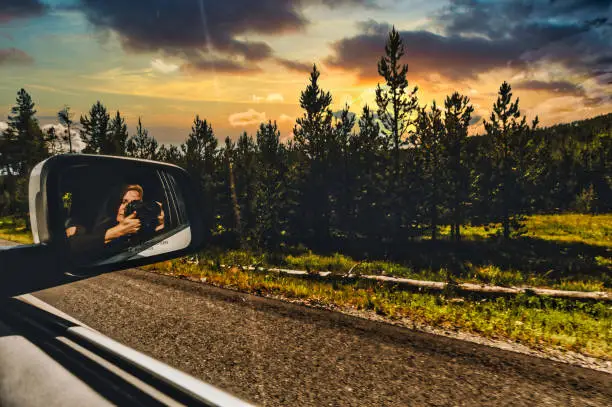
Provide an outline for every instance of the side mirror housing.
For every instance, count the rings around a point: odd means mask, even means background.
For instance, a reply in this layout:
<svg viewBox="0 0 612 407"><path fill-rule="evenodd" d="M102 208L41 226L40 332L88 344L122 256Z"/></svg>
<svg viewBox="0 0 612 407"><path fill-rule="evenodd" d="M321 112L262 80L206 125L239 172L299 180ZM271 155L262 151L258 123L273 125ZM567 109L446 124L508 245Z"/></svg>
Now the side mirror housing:
<svg viewBox="0 0 612 407"><path fill-rule="evenodd" d="M48 246L57 256L64 270L77 270L82 273L110 271L148 264L185 255L199 249L203 239L202 219L200 214L201 200L189 175L179 167L159 162L128 158L80 154L54 156L38 164L31 173L29 188L30 217L34 242Z"/></svg>

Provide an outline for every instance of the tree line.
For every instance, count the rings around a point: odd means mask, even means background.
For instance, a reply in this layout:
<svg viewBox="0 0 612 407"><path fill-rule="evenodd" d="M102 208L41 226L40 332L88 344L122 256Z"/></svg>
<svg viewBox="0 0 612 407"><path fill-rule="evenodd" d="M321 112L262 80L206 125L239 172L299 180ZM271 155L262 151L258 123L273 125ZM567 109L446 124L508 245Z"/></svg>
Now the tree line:
<svg viewBox="0 0 612 407"><path fill-rule="evenodd" d="M474 110L468 97L455 92L439 104L420 105L417 88L409 86L407 65L401 62L405 48L395 28L389 34L377 68L382 80L376 88L376 106L364 106L357 116L347 105L339 112L332 111L332 94L319 86L320 73L315 65L299 101L304 114L296 120L291 141L282 142L276 122L261 123L254 136L244 133L234 142L228 137L220 144L209 121L196 116L186 141L179 145L160 145L139 120L135 134L129 135L125 121L118 110L113 116L99 100L78 120L80 137L86 146L82 153L117 155L158 160L180 165L194 177L204 196L202 211L209 239L224 247L245 247L278 250L299 245L322 251L364 250L370 253L389 253L426 236L432 240L440 239L440 226L450 226L450 240L460 241L462 225L499 224L499 235L507 239L525 234L524 217L534 213L568 211L600 213L612 210L612 176L609 170L612 156L612 114L569 124L540 129L537 118L528 123L508 82L501 85L489 118L483 120L485 134L467 136ZM35 106L29 94L22 89L8 119L8 127L0 140L1 185L0 214L25 214L27 210L27 177L34 164L46 157L73 148L70 132L75 126L69 107L58 112L58 119L68 131L58 135L54 128L42 132L37 120Z"/></svg>

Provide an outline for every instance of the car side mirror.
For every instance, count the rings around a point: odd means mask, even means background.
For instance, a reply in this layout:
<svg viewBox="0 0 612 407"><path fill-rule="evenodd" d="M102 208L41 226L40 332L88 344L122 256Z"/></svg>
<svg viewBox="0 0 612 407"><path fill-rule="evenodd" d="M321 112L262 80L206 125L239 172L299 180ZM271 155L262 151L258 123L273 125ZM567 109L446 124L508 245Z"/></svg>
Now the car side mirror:
<svg viewBox="0 0 612 407"><path fill-rule="evenodd" d="M30 177L29 192L30 217L34 242L46 245L59 254L62 268L84 272L110 271L142 265L178 257L192 252L200 248L203 239L200 199L187 172L177 166L147 160L93 155L58 155L39 163L33 170Z"/></svg>

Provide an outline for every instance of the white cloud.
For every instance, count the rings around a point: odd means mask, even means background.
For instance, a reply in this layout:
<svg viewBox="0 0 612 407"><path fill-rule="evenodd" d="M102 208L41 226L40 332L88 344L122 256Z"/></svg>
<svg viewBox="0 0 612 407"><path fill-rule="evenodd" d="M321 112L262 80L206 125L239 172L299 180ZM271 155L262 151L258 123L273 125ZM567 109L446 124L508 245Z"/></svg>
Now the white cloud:
<svg viewBox="0 0 612 407"><path fill-rule="evenodd" d="M51 127L55 128L55 133L59 136L60 140L61 152L69 152L69 145L68 141L66 137L67 133L67 128L60 124L49 124L42 127L42 131L46 131ZM87 146L82 140L78 131L71 128L71 134L72 148L73 152L80 152Z"/></svg>
<svg viewBox="0 0 612 407"><path fill-rule="evenodd" d="M175 64L169 63L167 63L162 60L158 58L151 61L151 67L155 70L162 73L167 74L169 74L175 72L179 69L179 66Z"/></svg>
<svg viewBox="0 0 612 407"><path fill-rule="evenodd" d="M278 93L271 93L266 96L266 97L254 95L252 95L252 100L257 103L263 102L263 101L271 103L279 103L284 102L284 98L282 94Z"/></svg>
<svg viewBox="0 0 612 407"><path fill-rule="evenodd" d="M266 101L271 102L283 102L284 100L284 98L282 94L278 93L272 93L267 96Z"/></svg>
<svg viewBox="0 0 612 407"><path fill-rule="evenodd" d="M249 109L248 111L244 112L235 113L229 116L229 121L231 126L235 127L246 126L255 124L259 124L266 121L266 112L258 112L253 109Z"/></svg>
<svg viewBox="0 0 612 407"><path fill-rule="evenodd" d="M281 114L279 117L279 122L293 122L295 120L294 118L290 116L285 114Z"/></svg>

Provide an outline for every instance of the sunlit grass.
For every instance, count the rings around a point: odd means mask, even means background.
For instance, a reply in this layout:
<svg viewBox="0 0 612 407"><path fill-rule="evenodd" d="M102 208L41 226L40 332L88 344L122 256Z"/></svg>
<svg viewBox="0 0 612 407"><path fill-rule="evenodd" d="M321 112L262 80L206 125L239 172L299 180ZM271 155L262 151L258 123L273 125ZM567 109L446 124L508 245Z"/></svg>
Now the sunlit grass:
<svg viewBox="0 0 612 407"><path fill-rule="evenodd" d="M0 220L0 239L3 239L20 243L25 244L29 244L33 243L32 235L31 232L26 229L25 221L22 219L18 219L10 217L2 217Z"/></svg>
<svg viewBox="0 0 612 407"><path fill-rule="evenodd" d="M516 247L491 238L497 232L497 226L464 226L461 231L464 242L476 241L484 247L492 247L494 252L516 259L508 264L496 263L500 259L488 258L486 254L477 251L456 261L452 270L442 266L429 266L421 261L417 266L410 258L404 262L398 262L370 259L366 261L338 253L323 255L309 251L289 255L250 253L245 251L209 252L204 253L204 258L219 259L220 264L261 265L311 271L329 271L336 274L381 274L422 280L445 281L451 278L456 281L508 286L531 286L583 291L610 290L612 271L612 255L608 256L605 249L612 246L611 234L612 226L612 215L592 215L569 214L565 215L536 215L527 219L529 239L534 243L541 242L550 244ZM589 255L582 247L604 251L601 255ZM447 238L449 227L440 229L442 238ZM566 247L572 247L573 255L567 255ZM432 262L440 260L431 254ZM524 250L519 255L518 249ZM560 244L557 248L555 242Z"/></svg>
<svg viewBox="0 0 612 407"><path fill-rule="evenodd" d="M561 215L540 215L529 217L526 224L529 236L533 236L539 239L575 243L581 243L598 246L612 247L612 214L600 215L566 214Z"/></svg>
<svg viewBox="0 0 612 407"><path fill-rule="evenodd" d="M537 215L526 217L527 236L541 239L569 243L581 243L598 246L612 247L612 214L598 215L572 214L557 214L553 215ZM492 224L484 226L462 225L461 230L462 239L471 240L478 240L487 239L495 236L501 228L501 224ZM439 228L441 237L448 237L450 233L450 226L443 226Z"/></svg>
<svg viewBox="0 0 612 407"><path fill-rule="evenodd" d="M532 346L552 346L610 360L612 356L612 311L603 303L582 303L577 301L520 295L515 297L491 299L467 298L462 301L453 301L452 297L439 294L398 291L371 282L341 283L327 282L279 275L275 273L258 273L236 269L216 269L213 263L205 262L200 265L187 263L183 260L174 260L146 267L150 270L171 275L184 275L215 285L251 293L271 295L303 300L306 304L371 311L393 320L406 318L416 323L473 333L496 339L509 339Z"/></svg>

